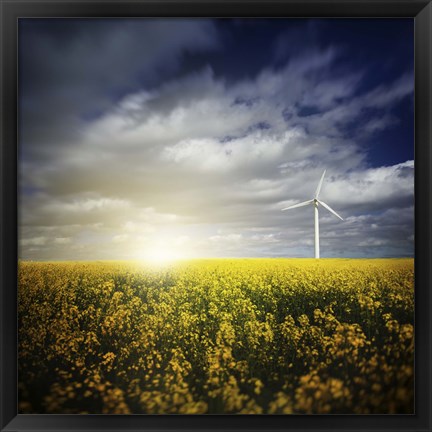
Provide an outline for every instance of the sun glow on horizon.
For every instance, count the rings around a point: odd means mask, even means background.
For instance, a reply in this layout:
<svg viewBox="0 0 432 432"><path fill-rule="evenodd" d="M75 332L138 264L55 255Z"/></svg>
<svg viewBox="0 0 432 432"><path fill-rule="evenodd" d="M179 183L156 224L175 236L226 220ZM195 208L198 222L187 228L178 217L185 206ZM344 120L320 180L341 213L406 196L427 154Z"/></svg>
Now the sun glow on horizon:
<svg viewBox="0 0 432 432"><path fill-rule="evenodd" d="M138 255L138 259L148 262L156 264L164 264L169 263L175 261L191 258L191 254L189 250L182 245L177 244L175 241L163 240L158 241L149 245L142 250Z"/></svg>
<svg viewBox="0 0 432 432"><path fill-rule="evenodd" d="M160 247L147 251L143 254L142 258L147 261L155 263L165 263L175 261L181 258L179 254L173 251L166 248L158 248Z"/></svg>

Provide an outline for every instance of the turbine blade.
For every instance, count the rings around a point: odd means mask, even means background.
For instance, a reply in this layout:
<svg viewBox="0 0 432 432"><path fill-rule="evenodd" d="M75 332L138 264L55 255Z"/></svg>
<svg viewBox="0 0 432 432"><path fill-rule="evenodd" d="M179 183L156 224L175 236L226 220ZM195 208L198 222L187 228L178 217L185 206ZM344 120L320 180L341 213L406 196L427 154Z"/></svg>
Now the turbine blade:
<svg viewBox="0 0 432 432"><path fill-rule="evenodd" d="M313 202L313 200L309 200L304 202L303 202L287 207L282 209L281 211L282 211L295 208L304 206L309 204Z"/></svg>
<svg viewBox="0 0 432 432"><path fill-rule="evenodd" d="M326 171L327 170L324 170L315 193L315 199L317 199L321 189L323 181Z"/></svg>
<svg viewBox="0 0 432 432"><path fill-rule="evenodd" d="M329 206L325 203L323 201L317 200L319 204L320 204L337 217L342 220L344 219L338 214Z"/></svg>

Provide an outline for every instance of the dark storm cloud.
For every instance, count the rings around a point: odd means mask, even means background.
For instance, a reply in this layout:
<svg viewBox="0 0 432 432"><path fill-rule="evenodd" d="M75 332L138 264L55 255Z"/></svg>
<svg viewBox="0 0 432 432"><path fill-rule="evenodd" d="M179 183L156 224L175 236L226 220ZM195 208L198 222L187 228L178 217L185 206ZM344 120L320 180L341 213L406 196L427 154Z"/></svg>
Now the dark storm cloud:
<svg viewBox="0 0 432 432"><path fill-rule="evenodd" d="M216 48L218 44L217 35L212 22L203 20L148 20L145 24L140 20L92 20L55 19L47 20L27 19L20 22L20 51L19 59L20 81L20 118L24 156L28 154L30 158L46 157L60 145L74 145L74 141L78 139L82 122L96 118L125 95L142 86L149 87L156 85L178 69L182 56L189 53Z"/></svg>

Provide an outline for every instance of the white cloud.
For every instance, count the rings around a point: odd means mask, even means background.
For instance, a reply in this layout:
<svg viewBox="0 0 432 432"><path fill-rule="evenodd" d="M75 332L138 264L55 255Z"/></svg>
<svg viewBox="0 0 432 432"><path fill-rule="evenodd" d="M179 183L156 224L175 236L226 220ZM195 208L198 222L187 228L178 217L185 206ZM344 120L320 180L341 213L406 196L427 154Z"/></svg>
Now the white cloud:
<svg viewBox="0 0 432 432"><path fill-rule="evenodd" d="M87 212L99 211L100 210L108 211L121 208L126 208L130 206L130 202L121 199L101 198L95 199L83 199L73 200L72 202L54 203L51 206L53 211L72 212L78 213Z"/></svg>
<svg viewBox="0 0 432 432"><path fill-rule="evenodd" d="M326 185L325 194L330 197L333 201L341 204L345 206L362 204L372 210L378 208L383 208L389 205L403 205L413 200L414 184L414 161L408 161L392 166L366 169L352 172L338 178L334 181Z"/></svg>
<svg viewBox="0 0 432 432"><path fill-rule="evenodd" d="M233 243L233 242L237 243L242 239L242 235L241 234L229 233L231 234L221 235L217 235L209 237L210 242L225 243Z"/></svg>
<svg viewBox="0 0 432 432"><path fill-rule="evenodd" d="M359 243L358 246L362 247L365 246L381 246L385 245L389 243L388 240L385 240L372 238L370 239L364 240Z"/></svg>
<svg viewBox="0 0 432 432"><path fill-rule="evenodd" d="M243 166L248 166L270 162L275 163L283 154L284 147L288 144L293 137L298 136L298 132L294 130L286 133L281 136L269 136L260 132L255 133L243 138L235 139L225 143L212 139L207 139L182 141L172 146L166 147L162 153L162 157L169 160L205 171L223 172L237 169Z"/></svg>
<svg viewBox="0 0 432 432"><path fill-rule="evenodd" d="M44 246L47 242L47 238L45 237L32 237L34 238L30 238L26 239L26 238L20 240L21 247L22 246Z"/></svg>
<svg viewBox="0 0 432 432"><path fill-rule="evenodd" d="M70 244L72 241L73 240L69 237L57 237L54 239L54 243L60 245Z"/></svg>

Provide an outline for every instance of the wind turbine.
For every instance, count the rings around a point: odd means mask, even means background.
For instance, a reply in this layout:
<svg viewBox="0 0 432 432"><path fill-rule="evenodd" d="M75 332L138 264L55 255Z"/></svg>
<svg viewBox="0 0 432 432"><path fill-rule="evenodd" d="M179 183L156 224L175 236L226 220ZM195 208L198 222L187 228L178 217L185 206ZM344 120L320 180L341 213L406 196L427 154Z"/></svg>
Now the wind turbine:
<svg viewBox="0 0 432 432"><path fill-rule="evenodd" d="M332 208L322 201L318 199L319 194L321 189L326 170L324 170L320 180L313 199L290 206L282 209L283 211L304 206L311 204L314 206L314 211L315 233L315 258L320 258L319 237L319 221L318 206L321 205L337 217L342 220L344 219L332 209Z"/></svg>

